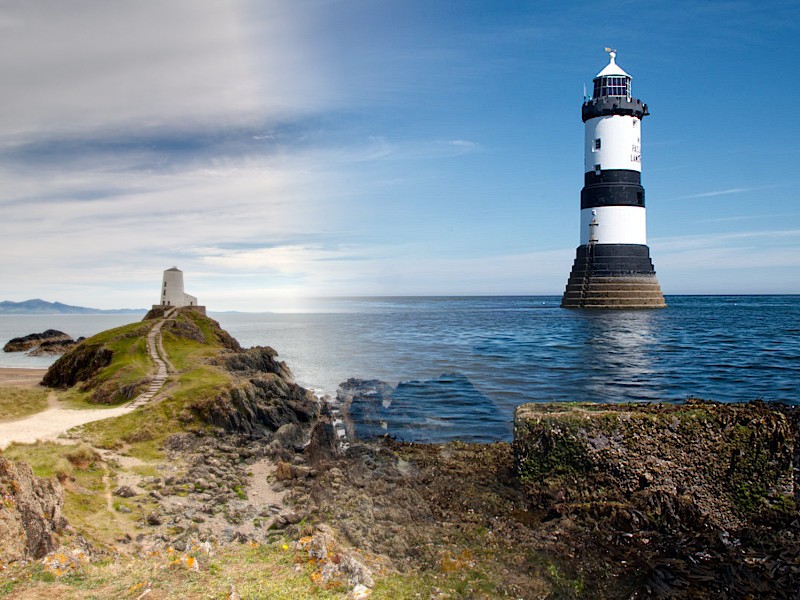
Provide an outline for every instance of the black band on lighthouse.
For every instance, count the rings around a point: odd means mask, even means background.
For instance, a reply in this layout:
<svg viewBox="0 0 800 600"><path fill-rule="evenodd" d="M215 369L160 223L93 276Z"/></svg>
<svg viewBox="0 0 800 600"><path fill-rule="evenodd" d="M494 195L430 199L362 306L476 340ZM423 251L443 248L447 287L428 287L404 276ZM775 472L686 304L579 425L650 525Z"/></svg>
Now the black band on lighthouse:
<svg viewBox="0 0 800 600"><path fill-rule="evenodd" d="M641 173L638 171L623 169L610 169L608 170L602 170L598 172L593 170L585 173L584 184L586 187L603 184L626 184L641 185Z"/></svg>
<svg viewBox="0 0 800 600"><path fill-rule="evenodd" d="M609 206L628 206L645 207L645 201L644 189L640 184L640 173L632 170L609 170L598 173L591 172L585 173L585 185L581 192L581 209Z"/></svg>
<svg viewBox="0 0 800 600"><path fill-rule="evenodd" d="M585 122L595 117L615 115L624 115L637 117L640 119L649 114L647 105L643 103L640 99L614 96L605 96L603 97L594 98L582 104L582 120Z"/></svg>
<svg viewBox="0 0 800 600"><path fill-rule="evenodd" d="M592 276L597 277L632 276L654 276L655 272L650 256L648 246L635 244L599 244L590 249L587 245L578 246L576 253L576 266L586 261L587 257L591 251L591 268Z"/></svg>

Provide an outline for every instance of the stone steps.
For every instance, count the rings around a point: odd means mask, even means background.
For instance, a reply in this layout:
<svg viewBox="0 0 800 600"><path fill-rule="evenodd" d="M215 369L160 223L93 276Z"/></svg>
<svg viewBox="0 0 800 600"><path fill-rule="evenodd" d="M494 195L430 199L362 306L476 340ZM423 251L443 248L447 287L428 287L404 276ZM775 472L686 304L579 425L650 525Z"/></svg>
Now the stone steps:
<svg viewBox="0 0 800 600"><path fill-rule="evenodd" d="M163 318L158 320L153 326L147 336L147 347L149 356L156 366L156 373L151 380L146 391L141 394L132 400L130 404L131 408L137 408L147 403L160 392L167 380L168 376L168 370L166 362L163 360L159 352L159 348L161 348L161 334L160 330L167 318L171 316L175 309L173 308L166 311Z"/></svg>
<svg viewBox="0 0 800 600"><path fill-rule="evenodd" d="M603 289L599 290L591 286L587 286L585 290L577 287L572 289L568 287L564 294L564 298L579 298L584 295L589 295L594 298L606 298L610 299L619 298L640 298L644 299L655 298L663 298L659 289L650 290L612 289Z"/></svg>
<svg viewBox="0 0 800 600"><path fill-rule="evenodd" d="M621 309L639 309L664 308L666 304L658 282L655 278L650 276L639 278L628 277L624 278L604 277L600 278L588 277L584 278L570 277L563 296L561 306L565 308L598 308Z"/></svg>

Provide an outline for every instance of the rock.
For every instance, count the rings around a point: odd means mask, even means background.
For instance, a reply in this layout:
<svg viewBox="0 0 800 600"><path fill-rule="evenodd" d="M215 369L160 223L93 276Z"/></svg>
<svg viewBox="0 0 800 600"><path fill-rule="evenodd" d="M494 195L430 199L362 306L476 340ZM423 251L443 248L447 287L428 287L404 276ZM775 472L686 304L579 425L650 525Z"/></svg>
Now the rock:
<svg viewBox="0 0 800 600"><path fill-rule="evenodd" d="M111 363L113 352L109 349L99 344L88 345L84 343L76 346L57 360L48 370L42 380L42 384L48 387L65 389L73 386L80 381L86 381L90 379L98 372Z"/></svg>
<svg viewBox="0 0 800 600"><path fill-rule="evenodd" d="M745 404L721 404L694 400L678 405L525 404L517 408L515 419L515 468L520 479L539 500L549 503L560 501L551 494L552 489L562 490L562 502L599 502L622 503L651 517L640 522L643 527L662 524L672 528L702 528L706 522L723 529L747 525L765 511L783 510L790 517L800 497L800 472L794 472L795 457L800 455L800 417L788 407L771 406L759 401Z"/></svg>
<svg viewBox="0 0 800 600"><path fill-rule="evenodd" d="M291 374L285 363L275 360L277 356L277 352L270 347L262 347L258 346L240 352L226 359L225 366L229 371L240 372L249 376L265 373L270 373L278 375L283 379L287 381L291 381Z"/></svg>
<svg viewBox="0 0 800 600"><path fill-rule="evenodd" d="M275 433L273 439L273 443L279 445L284 448L298 453L304 449L307 439L307 430L295 423L287 423L279 428Z"/></svg>
<svg viewBox="0 0 800 600"><path fill-rule="evenodd" d="M291 465L283 461L279 461L276 465L275 476L276 481L289 481L295 478L295 474L294 469Z"/></svg>
<svg viewBox="0 0 800 600"><path fill-rule="evenodd" d="M249 437L259 437L266 432L276 432L283 426L290 423L309 429L319 413L319 407L312 393L274 373L266 373L242 382L231 388L223 390L214 398L198 400L193 407L204 421L219 427L228 432L245 434Z"/></svg>
<svg viewBox="0 0 800 600"><path fill-rule="evenodd" d="M57 535L67 524L62 514L64 502L64 492L57 480L35 477L27 463L14 463L0 456L0 530L0 565L13 561L42 557L57 547Z"/></svg>
<svg viewBox="0 0 800 600"><path fill-rule="evenodd" d="M305 454L309 463L314 467L317 468L335 461L339 454L339 441L333 426L329 418L325 417L321 417L314 426L311 432L310 441L305 450Z"/></svg>
<svg viewBox="0 0 800 600"><path fill-rule="evenodd" d="M121 486L112 493L116 496L124 498L130 498L136 496L137 494L135 490L128 486Z"/></svg>
<svg viewBox="0 0 800 600"><path fill-rule="evenodd" d="M6 343L3 349L4 352L21 352L30 350L40 346L45 343L52 343L68 342L75 343L69 335L57 330L49 329L41 333L35 333L25 336L12 339Z"/></svg>
<svg viewBox="0 0 800 600"><path fill-rule="evenodd" d="M148 514L146 518L147 524L151 526L158 526L162 524L162 520L160 515L155 512L151 512L153 513Z"/></svg>
<svg viewBox="0 0 800 600"><path fill-rule="evenodd" d="M374 581L368 568L350 551L340 546L336 540L331 529L325 525L319 525L311 538L302 538L298 543L298 549L307 552L310 559L318 565L315 571L323 583L330 584L340 584L345 583L352 586L374 587Z"/></svg>
<svg viewBox="0 0 800 600"><path fill-rule="evenodd" d="M48 340L43 342L37 347L31 350L27 354L30 356L56 356L61 355L70 350L86 338L81 337L76 340L71 339L63 340Z"/></svg>
<svg viewBox="0 0 800 600"><path fill-rule="evenodd" d="M354 600L361 600L368 597L371 593L371 590L366 586L362 584L357 584L351 591L348 597Z"/></svg>

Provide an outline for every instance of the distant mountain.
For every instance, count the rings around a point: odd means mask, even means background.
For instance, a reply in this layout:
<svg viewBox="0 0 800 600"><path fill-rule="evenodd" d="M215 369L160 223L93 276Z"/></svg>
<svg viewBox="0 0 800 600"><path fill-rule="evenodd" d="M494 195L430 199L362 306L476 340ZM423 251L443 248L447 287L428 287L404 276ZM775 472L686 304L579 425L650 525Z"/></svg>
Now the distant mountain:
<svg viewBox="0 0 800 600"><path fill-rule="evenodd" d="M147 309L118 309L106 310L68 305L58 302L49 302L39 299L32 299L21 302L5 301L0 302L0 315L17 314L122 314L145 313Z"/></svg>

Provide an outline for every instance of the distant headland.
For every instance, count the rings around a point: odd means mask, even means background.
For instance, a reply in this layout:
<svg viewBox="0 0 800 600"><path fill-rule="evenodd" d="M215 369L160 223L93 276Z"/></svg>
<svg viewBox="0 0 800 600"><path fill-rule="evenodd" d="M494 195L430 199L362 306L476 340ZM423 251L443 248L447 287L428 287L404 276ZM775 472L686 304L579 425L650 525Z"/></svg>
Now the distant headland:
<svg viewBox="0 0 800 600"><path fill-rule="evenodd" d="M131 314L146 313L148 309L131 309L127 308L121 309L101 309L68 305L58 302L50 302L40 299L32 299L21 302L5 301L0 302L0 315L27 314Z"/></svg>

